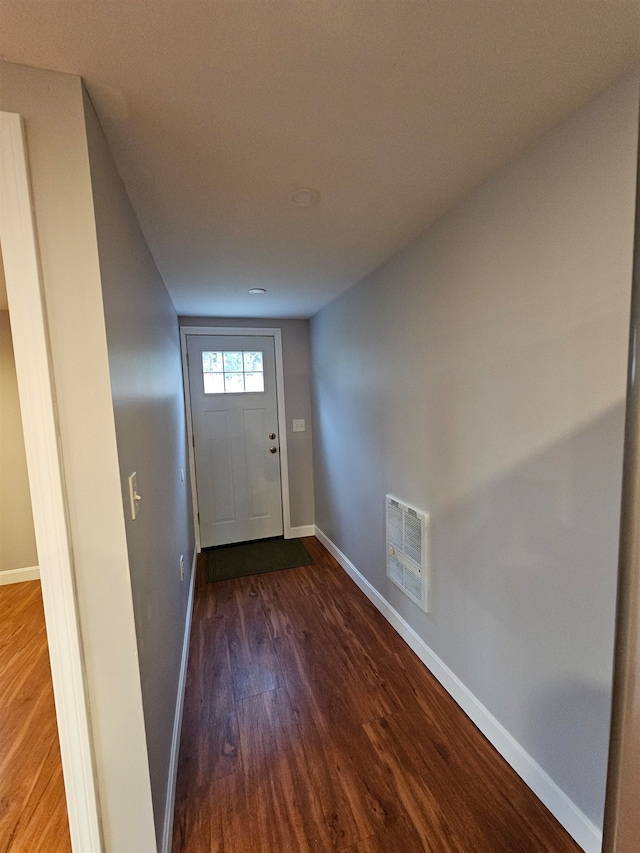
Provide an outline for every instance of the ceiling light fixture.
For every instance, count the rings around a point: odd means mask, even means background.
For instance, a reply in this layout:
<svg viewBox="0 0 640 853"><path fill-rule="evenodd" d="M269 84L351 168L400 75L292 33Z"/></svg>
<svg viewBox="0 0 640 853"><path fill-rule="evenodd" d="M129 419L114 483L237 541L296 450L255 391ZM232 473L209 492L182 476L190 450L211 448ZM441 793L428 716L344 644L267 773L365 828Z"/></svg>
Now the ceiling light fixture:
<svg viewBox="0 0 640 853"><path fill-rule="evenodd" d="M293 204L299 207L309 207L318 203L320 199L320 195L318 191L312 188L303 187L295 190L290 194L290 199Z"/></svg>
<svg viewBox="0 0 640 853"><path fill-rule="evenodd" d="M266 289L262 288L251 288L249 291L250 294L257 295L265 294L267 292Z"/></svg>

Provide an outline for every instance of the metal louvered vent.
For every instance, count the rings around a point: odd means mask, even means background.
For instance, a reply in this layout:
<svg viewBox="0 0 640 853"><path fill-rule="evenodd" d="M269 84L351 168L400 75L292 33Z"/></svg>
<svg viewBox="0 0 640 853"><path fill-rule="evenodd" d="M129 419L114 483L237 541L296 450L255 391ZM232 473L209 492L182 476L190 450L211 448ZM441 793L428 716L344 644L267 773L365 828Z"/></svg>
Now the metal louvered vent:
<svg viewBox="0 0 640 853"><path fill-rule="evenodd" d="M387 576L413 601L426 612L428 608L428 549L429 515L410 508L392 496L387 494L386 499L387 565Z"/></svg>

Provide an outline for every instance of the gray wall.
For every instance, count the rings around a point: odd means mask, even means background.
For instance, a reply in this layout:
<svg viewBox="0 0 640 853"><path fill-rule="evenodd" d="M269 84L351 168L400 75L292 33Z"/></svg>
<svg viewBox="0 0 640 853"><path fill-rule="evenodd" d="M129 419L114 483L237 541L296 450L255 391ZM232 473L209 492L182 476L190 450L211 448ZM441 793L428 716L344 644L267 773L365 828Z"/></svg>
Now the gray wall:
<svg viewBox="0 0 640 853"><path fill-rule="evenodd" d="M314 468L317 524L523 747L592 821L601 826L608 737L633 227L638 75L621 82L545 137L377 271L317 314L311 321L314 404ZM389 492L432 514L433 612L424 615L385 578L384 495Z"/></svg>
<svg viewBox="0 0 640 853"><path fill-rule="evenodd" d="M47 317L78 610L82 640L99 803L106 850L151 853L156 847L137 642L110 376L101 279L81 78L0 62L0 108L23 115ZM46 570L46 553L37 543L42 573Z"/></svg>
<svg viewBox="0 0 640 853"><path fill-rule="evenodd" d="M85 92L84 101L103 298L123 508L125 523L156 831L160 843L164 821L170 756L194 544L191 509L187 494L186 434L178 321L173 305L147 246L125 190L113 162L94 108ZM130 518L128 475L137 472L137 488L143 499L136 520ZM179 560L184 555L185 579L180 581Z"/></svg>
<svg viewBox="0 0 640 853"><path fill-rule="evenodd" d="M310 348L308 320L290 320L233 318L189 317L180 319L180 326L206 326L280 328L282 333L283 365L287 422L287 439L291 517L292 527L314 524L314 512L311 402L310 395ZM306 419L306 433L292 433L292 419Z"/></svg>

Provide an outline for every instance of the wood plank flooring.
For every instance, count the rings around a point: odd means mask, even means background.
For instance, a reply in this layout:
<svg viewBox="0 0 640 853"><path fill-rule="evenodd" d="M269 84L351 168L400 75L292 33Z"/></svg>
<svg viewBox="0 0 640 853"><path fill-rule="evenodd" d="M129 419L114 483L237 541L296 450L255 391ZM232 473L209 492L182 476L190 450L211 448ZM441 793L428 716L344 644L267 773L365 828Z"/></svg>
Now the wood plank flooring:
<svg viewBox="0 0 640 853"><path fill-rule="evenodd" d="M50 670L43 609L39 580L0 586L0 853L70 853L71 849Z"/></svg>
<svg viewBox="0 0 640 853"><path fill-rule="evenodd" d="M303 540L316 565L210 584L204 581L204 561L199 562L177 784L173 853L305 853L309 851L346 851L354 853L574 853L580 849L482 735L315 538Z"/></svg>

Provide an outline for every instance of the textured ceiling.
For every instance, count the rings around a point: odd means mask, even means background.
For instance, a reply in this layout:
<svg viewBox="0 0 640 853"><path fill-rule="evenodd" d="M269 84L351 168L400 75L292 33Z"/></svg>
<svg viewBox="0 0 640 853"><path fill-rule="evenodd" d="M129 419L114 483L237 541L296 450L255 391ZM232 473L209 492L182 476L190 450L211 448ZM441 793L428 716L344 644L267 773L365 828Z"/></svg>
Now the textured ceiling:
<svg viewBox="0 0 640 853"><path fill-rule="evenodd" d="M109 2L0 0L1 56L7 60L82 75L98 111L116 161L160 270L180 314L231 316L307 316L383 262L524 147L640 61L640 4L635 0L493 0L385 0L271 0ZM316 187L322 198L317 207L295 208L287 198L296 187ZM253 298L247 291L255 285L268 288L267 296Z"/></svg>

